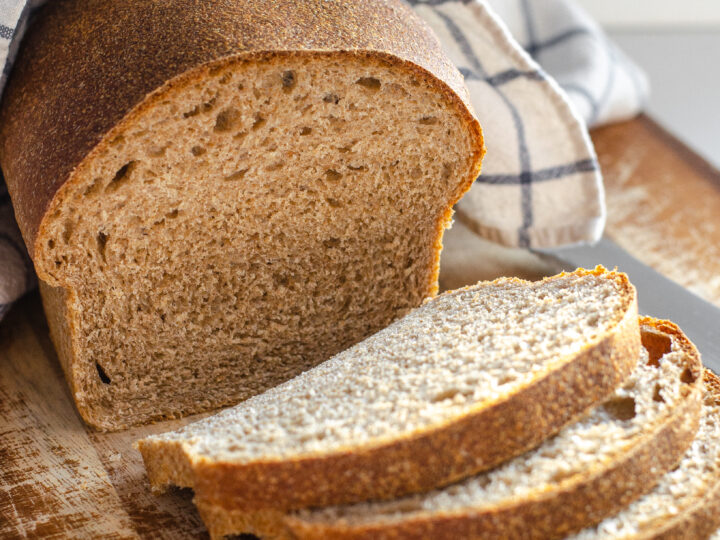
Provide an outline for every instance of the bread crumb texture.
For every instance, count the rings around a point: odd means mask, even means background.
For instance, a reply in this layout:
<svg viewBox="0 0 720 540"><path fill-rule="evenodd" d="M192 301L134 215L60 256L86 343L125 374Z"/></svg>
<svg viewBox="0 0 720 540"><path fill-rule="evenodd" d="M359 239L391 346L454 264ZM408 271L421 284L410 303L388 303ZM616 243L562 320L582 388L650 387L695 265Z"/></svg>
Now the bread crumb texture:
<svg viewBox="0 0 720 540"><path fill-rule="evenodd" d="M73 357L69 372L80 411L94 426L113 428L215 408L247 398L292 377L380 329L436 293L442 232L450 223L451 206L470 185L479 164L477 143L457 105L415 70L367 54L322 53L278 53L220 60L168 86L78 169L63 193L63 201L44 221L45 233L36 260L49 284L66 288Z"/></svg>

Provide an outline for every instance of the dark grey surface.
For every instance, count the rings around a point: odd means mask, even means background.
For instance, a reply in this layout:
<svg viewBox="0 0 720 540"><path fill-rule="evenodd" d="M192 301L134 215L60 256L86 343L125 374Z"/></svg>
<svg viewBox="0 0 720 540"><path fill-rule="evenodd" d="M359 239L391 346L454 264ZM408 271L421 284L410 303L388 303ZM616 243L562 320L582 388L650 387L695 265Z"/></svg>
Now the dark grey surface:
<svg viewBox="0 0 720 540"><path fill-rule="evenodd" d="M675 322L696 345L702 356L704 364L716 372L720 372L720 309L660 274L635 258L607 238L603 238L599 243L593 246L582 246L550 250L542 250L537 253L557 265L558 270L573 270L579 267L593 268L599 264L611 269L616 267L620 271L625 272L637 289L640 313Z"/></svg>

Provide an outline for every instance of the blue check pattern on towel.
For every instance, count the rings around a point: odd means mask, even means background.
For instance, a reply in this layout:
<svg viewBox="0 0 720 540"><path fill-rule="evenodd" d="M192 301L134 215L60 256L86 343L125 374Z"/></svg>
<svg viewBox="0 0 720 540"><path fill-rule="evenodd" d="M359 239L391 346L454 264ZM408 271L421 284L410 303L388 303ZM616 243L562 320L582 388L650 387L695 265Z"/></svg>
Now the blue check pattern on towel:
<svg viewBox="0 0 720 540"><path fill-rule="evenodd" d="M412 7L435 31L452 61L456 64L465 77L472 101L483 127L487 149L482 174L457 207L457 217L479 235L504 245L534 248L595 241L601 236L605 221L604 196L599 168L586 127L628 118L642 109L647 92L647 82L643 74L609 41L591 18L568 0L408 0ZM35 285L34 273L13 217L10 198L0 178L0 319L15 300ZM47 0L0 0L0 66L4 66L0 82L1 93L26 26L31 22L32 12Z"/></svg>

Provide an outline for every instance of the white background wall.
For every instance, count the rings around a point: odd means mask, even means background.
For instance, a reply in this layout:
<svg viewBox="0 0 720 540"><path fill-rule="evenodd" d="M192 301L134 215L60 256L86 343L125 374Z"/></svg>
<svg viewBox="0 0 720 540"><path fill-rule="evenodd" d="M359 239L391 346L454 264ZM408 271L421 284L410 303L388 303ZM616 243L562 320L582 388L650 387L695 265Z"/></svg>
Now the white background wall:
<svg viewBox="0 0 720 540"><path fill-rule="evenodd" d="M591 13L604 25L614 28L667 28L671 29L688 28L706 28L720 26L720 0L577 0L578 3Z"/></svg>

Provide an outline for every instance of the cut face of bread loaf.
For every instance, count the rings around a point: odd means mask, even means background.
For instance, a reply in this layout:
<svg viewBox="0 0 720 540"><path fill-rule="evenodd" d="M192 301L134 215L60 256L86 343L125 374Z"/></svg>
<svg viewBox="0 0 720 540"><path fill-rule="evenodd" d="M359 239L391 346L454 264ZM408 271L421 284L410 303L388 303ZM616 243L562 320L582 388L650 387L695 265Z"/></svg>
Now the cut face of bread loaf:
<svg viewBox="0 0 720 540"><path fill-rule="evenodd" d="M695 539L706 538L720 526L720 380L715 374L705 369L705 393L699 430L690 447L676 468L662 477L655 488L646 495L631 504L620 513L603 521L595 527L585 530L573 537L573 540L620 539L629 540L653 538L674 539L679 538Z"/></svg>
<svg viewBox="0 0 720 540"><path fill-rule="evenodd" d="M593 271L580 270L534 283L504 278L440 295L387 328L302 375L230 409L177 431L138 442L152 484L160 488L170 484L193 487L198 498L230 508L249 510L300 508L395 496L431 489L493 466L536 445L613 391L634 368L640 348L635 292L624 274L597 269Z"/></svg>
<svg viewBox="0 0 720 540"><path fill-rule="evenodd" d="M436 293L442 232L450 224L451 208L478 175L483 148L479 125L468 107L460 73L450 66L427 27L398 1L338 2L304 1L206 3L180 0L167 9L155 1L62 1L46 7L32 31L7 91L0 130L0 156L24 236L33 254L54 341L81 414L92 425L108 430L235 403L284 381L380 329Z"/></svg>
<svg viewBox="0 0 720 540"><path fill-rule="evenodd" d="M650 488L661 475L675 465L688 447L697 429L702 397L702 368L697 351L673 323L644 318L642 324L644 348L635 370L612 396L582 419L567 427L535 449L485 473L439 490L385 502L373 502L283 514L275 511L248 513L228 509L197 497L195 501L214 539L231 533L251 532L265 539L345 538L370 539L432 538L436 539L507 538L560 538L617 511Z"/></svg>

